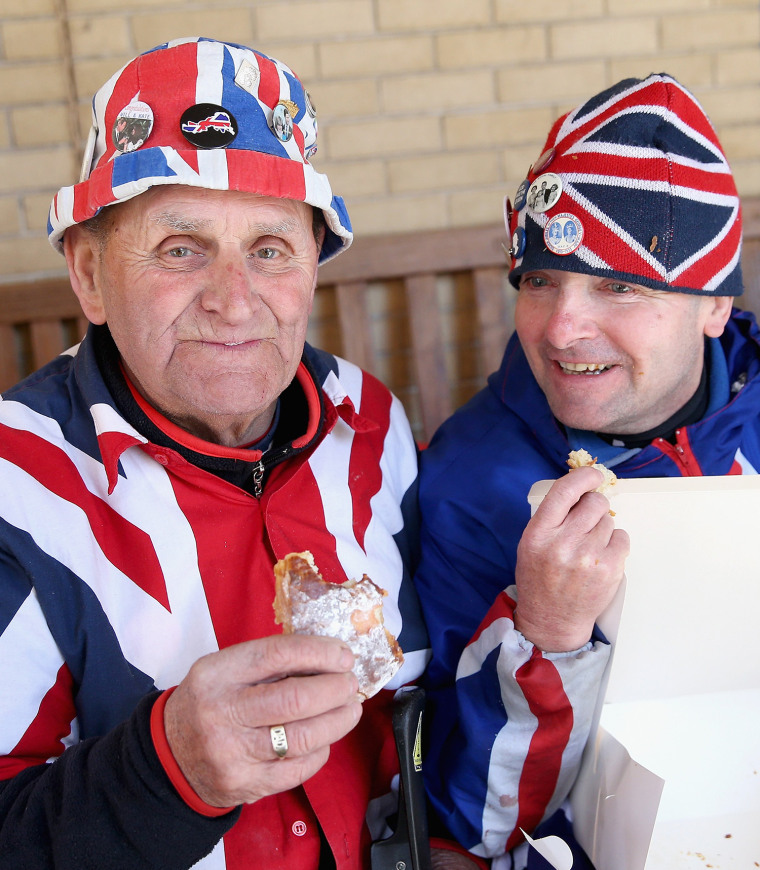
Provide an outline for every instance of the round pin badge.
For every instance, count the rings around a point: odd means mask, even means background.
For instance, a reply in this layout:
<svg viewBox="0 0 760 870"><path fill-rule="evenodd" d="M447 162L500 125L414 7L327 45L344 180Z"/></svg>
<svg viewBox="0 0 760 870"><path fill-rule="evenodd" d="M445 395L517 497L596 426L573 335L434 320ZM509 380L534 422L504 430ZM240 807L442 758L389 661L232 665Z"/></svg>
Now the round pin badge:
<svg viewBox="0 0 760 870"><path fill-rule="evenodd" d="M532 166L532 172L536 174L540 173L547 168L554 158L556 154L556 149L552 147L543 152Z"/></svg>
<svg viewBox="0 0 760 870"><path fill-rule="evenodd" d="M306 110L310 117L315 118L317 113L316 112L316 108L313 103L310 95L308 91L304 91L305 104Z"/></svg>
<svg viewBox="0 0 760 870"><path fill-rule="evenodd" d="M197 148L208 149L225 148L233 142L238 132L238 126L236 120L230 111L217 104L201 103L189 107L182 115L180 121L180 129L185 139Z"/></svg>
<svg viewBox="0 0 760 870"><path fill-rule="evenodd" d="M530 182L528 178L525 178L519 186L515 195L514 208L518 211L524 207L526 203L528 191L530 187Z"/></svg>
<svg viewBox="0 0 760 870"><path fill-rule="evenodd" d="M141 101L134 100L119 111L112 128L112 139L117 152L124 153L133 151L141 147L150 134L153 126L154 118L153 112L149 105Z"/></svg>
<svg viewBox="0 0 760 870"><path fill-rule="evenodd" d="M571 254L579 248L583 240L584 230L581 221L575 216L569 213L560 213L548 221L544 229L544 241L547 248L556 255L565 256Z"/></svg>
<svg viewBox="0 0 760 870"><path fill-rule="evenodd" d="M293 137L293 121L292 116L286 104L281 102L274 107L270 124L271 128L276 136L281 142L286 143Z"/></svg>
<svg viewBox="0 0 760 870"><path fill-rule="evenodd" d="M523 227L518 226L512 235L512 239L510 253L513 258L518 259L523 256L526 246L526 233Z"/></svg>
<svg viewBox="0 0 760 870"><path fill-rule="evenodd" d="M526 200L528 208L535 212L542 213L547 211L556 203L560 196L563 188L562 181L559 175L552 173L544 173L536 178L531 185L528 192Z"/></svg>

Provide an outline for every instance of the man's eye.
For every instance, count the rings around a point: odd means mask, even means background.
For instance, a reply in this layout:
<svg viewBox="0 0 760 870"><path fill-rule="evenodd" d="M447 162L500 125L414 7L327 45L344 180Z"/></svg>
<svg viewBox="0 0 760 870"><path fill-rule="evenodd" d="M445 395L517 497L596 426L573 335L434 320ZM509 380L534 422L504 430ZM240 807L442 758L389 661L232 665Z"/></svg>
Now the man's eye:
<svg viewBox="0 0 760 870"><path fill-rule="evenodd" d="M548 282L545 278L538 276L527 276L522 279L521 286L527 286L533 288L538 288L542 287L547 286Z"/></svg>
<svg viewBox="0 0 760 870"><path fill-rule="evenodd" d="M632 292L633 288L629 285L622 283L616 283L609 284L609 286L613 293L618 294L626 294Z"/></svg>
<svg viewBox="0 0 760 870"><path fill-rule="evenodd" d="M191 249L187 247L182 246L178 246L168 250L168 256L172 258L184 258L191 255L192 253Z"/></svg>
<svg viewBox="0 0 760 870"><path fill-rule="evenodd" d="M279 253L273 248L269 247L264 247L255 251L255 256L259 258L264 259L270 260L275 258Z"/></svg>

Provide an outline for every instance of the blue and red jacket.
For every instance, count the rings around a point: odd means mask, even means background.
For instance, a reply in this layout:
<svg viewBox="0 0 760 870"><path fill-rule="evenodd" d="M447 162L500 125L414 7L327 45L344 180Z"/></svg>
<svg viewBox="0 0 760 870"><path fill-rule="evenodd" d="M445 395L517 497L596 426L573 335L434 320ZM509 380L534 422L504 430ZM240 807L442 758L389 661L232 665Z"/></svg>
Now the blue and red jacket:
<svg viewBox="0 0 760 870"><path fill-rule="evenodd" d="M531 514L526 496L534 482L565 475L568 451L584 447L623 478L756 473L760 466L760 334L751 313L734 311L721 339L709 339L709 408L700 421L677 431L674 443L659 439L637 452L612 447L590 433L566 432L554 418L515 335L508 344L501 367L475 397L443 424L422 456L420 498L422 517L422 555L416 581L434 653L427 675L429 740L425 771L431 798L443 825L476 855L502 856L522 841L521 828L530 833L560 807L576 776L610 647L597 637L581 650L566 654L541 653L516 631L512 620L516 591L513 584L518 541Z"/></svg>
<svg viewBox="0 0 760 870"><path fill-rule="evenodd" d="M120 412L102 376L92 328L84 342L3 395L0 405L0 861L3 870L114 868L234 870L249 867L318 869L327 843L339 870L366 868L370 841L387 833L387 817L395 811L391 782L399 767L389 714L393 692L384 690L367 702L359 726L332 747L328 763L301 787L219 815L205 809L173 779L152 708L200 656L235 643L280 632L274 621L274 562L291 551L311 550L323 576L338 583L365 573L388 592L383 616L405 652L405 663L388 689L419 678L427 658L427 641L411 578L417 551L417 452L402 406L376 379L346 362L307 346L292 390L298 393L298 436L252 457L266 469L260 497L187 458L193 450L204 451L196 438L150 437L152 421L135 428Z"/></svg>

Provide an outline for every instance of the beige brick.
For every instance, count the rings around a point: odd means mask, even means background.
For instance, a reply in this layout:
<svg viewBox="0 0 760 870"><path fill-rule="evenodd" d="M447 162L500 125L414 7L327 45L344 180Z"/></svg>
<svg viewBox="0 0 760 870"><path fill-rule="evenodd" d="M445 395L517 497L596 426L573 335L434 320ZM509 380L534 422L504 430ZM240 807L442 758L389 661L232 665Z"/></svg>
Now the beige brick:
<svg viewBox="0 0 760 870"><path fill-rule="evenodd" d="M132 54L129 29L126 18L119 16L85 16L71 19L70 30L73 53L79 63L79 58Z"/></svg>
<svg viewBox="0 0 760 870"><path fill-rule="evenodd" d="M634 13L638 15L649 13L659 17L681 11L691 11L709 8L716 5L715 0L669 0L665 3L660 0L636 0L635 4L629 0L608 0L608 8L610 15L627 17Z"/></svg>
<svg viewBox="0 0 760 870"><path fill-rule="evenodd" d="M511 26L502 28L441 34L436 39L436 44L439 64L443 69L464 68L476 66L500 66L526 61L538 61L547 57L546 29L542 26L533 26L519 27Z"/></svg>
<svg viewBox="0 0 760 870"><path fill-rule="evenodd" d="M54 59L62 55L62 44L60 26L55 19L37 19L7 22L2 25L2 34L5 51L5 58L10 61L21 60L39 60Z"/></svg>
<svg viewBox="0 0 760 870"><path fill-rule="evenodd" d="M742 161L753 160L760 161L760 121L753 124L732 126L723 126L720 131L719 137L729 162L732 167Z"/></svg>
<svg viewBox="0 0 760 870"><path fill-rule="evenodd" d="M437 190L495 183L499 180L501 166L498 151L486 151L436 154L390 161L388 168L391 193L401 193L428 190Z"/></svg>
<svg viewBox="0 0 760 870"><path fill-rule="evenodd" d="M489 70L467 72L427 74L423 75L394 77L381 82L382 103L387 113L402 112L414 112L427 113L460 107L477 106L493 103L495 98L495 86L493 73Z"/></svg>
<svg viewBox="0 0 760 870"><path fill-rule="evenodd" d="M13 18L26 18L37 17L47 15L54 16L56 11L56 0L23 0L23 3L18 0L0 0L0 19L5 20Z"/></svg>
<svg viewBox="0 0 760 870"><path fill-rule="evenodd" d="M328 176L333 192L342 197L357 197L388 194L385 163L379 160L364 160L358 161L344 160L337 162L325 162L324 165L318 162L319 154L315 163L315 168Z"/></svg>
<svg viewBox="0 0 760 870"><path fill-rule="evenodd" d="M252 43L253 35L252 13L246 8L230 9L212 8L191 10L184 8L180 19L174 11L151 14L141 14L131 17L131 27L135 45L138 51L144 51L169 40L188 35L199 35L246 44Z"/></svg>
<svg viewBox="0 0 760 870"><path fill-rule="evenodd" d="M259 38L268 39L282 38L314 40L323 37L331 38L336 36L356 34L368 34L373 32L373 13L371 0L310 0L310 2L281 2L269 7L255 8L256 32Z"/></svg>
<svg viewBox="0 0 760 870"><path fill-rule="evenodd" d="M0 113L0 149L4 149L10 147L11 137L10 139L9 125L4 113Z"/></svg>
<svg viewBox="0 0 760 870"><path fill-rule="evenodd" d="M23 197L22 207L25 225L28 230L47 233L47 220L50 207L54 192L48 191L44 192L32 194ZM61 185L62 185L70 179L61 179Z"/></svg>
<svg viewBox="0 0 760 870"><path fill-rule="evenodd" d="M587 19L601 17L605 11L603 0L566 0L560 3L555 0L496 0L496 18L497 22L510 24L530 21L551 22L564 19L572 20Z"/></svg>
<svg viewBox="0 0 760 870"><path fill-rule="evenodd" d="M360 237L379 234L447 227L447 214L446 201L443 194L424 196L362 199L348 202L348 208L356 236Z"/></svg>
<svg viewBox="0 0 760 870"><path fill-rule="evenodd" d="M424 117L407 119L385 119L376 121L341 124L332 123L327 132L327 156L334 160L344 158L374 157L393 154L407 154L438 150L441 145L440 125L437 119Z"/></svg>
<svg viewBox="0 0 760 870"><path fill-rule="evenodd" d="M746 163L740 163L732 167L733 172L738 191L741 197L760 196L760 161L756 160Z"/></svg>
<svg viewBox="0 0 760 870"><path fill-rule="evenodd" d="M77 59L74 68L74 74L76 91L87 102L87 126L89 126L91 114L89 107L90 102L95 92L132 58L136 52L130 52L123 55L100 59Z"/></svg>
<svg viewBox="0 0 760 870"><path fill-rule="evenodd" d="M317 43L299 43L275 41L265 41L254 39L248 44L253 48L279 60L291 68L311 92L310 82L316 82L319 78L319 68L317 58Z"/></svg>
<svg viewBox="0 0 760 870"><path fill-rule="evenodd" d="M514 145L507 148L502 152L503 170L503 176L506 180L505 192L513 199L519 185L526 176L529 168L539 156L549 128L547 127L542 137L534 143L518 146Z"/></svg>
<svg viewBox="0 0 760 870"><path fill-rule="evenodd" d="M501 185L492 185L478 190L458 191L451 194L449 198L449 210L452 226L472 226L488 224L499 224L503 222L503 204L504 196L508 191Z"/></svg>
<svg viewBox="0 0 760 870"><path fill-rule="evenodd" d="M747 88L719 89L697 93L697 97L718 131L723 125L738 124L748 124L760 120L760 89L753 87Z"/></svg>
<svg viewBox="0 0 760 870"><path fill-rule="evenodd" d="M3 102L8 105L20 105L30 103L46 103L66 99L66 74L62 63L32 64L18 64L0 68L0 94Z"/></svg>
<svg viewBox="0 0 760 870"><path fill-rule="evenodd" d="M69 13L73 15L83 13L114 12L124 14L126 5L124 0L66 0ZM158 0L129 0L129 9L156 8ZM160 6L165 7L176 7L184 5L184 0L160 0ZM188 35L189 31L183 29L183 35Z"/></svg>
<svg viewBox="0 0 760 870"><path fill-rule="evenodd" d="M610 82L615 83L626 78L645 78L651 73L665 72L675 77L678 81L691 90L712 85L712 57L706 53L672 54L663 52L653 55L609 61Z"/></svg>
<svg viewBox="0 0 760 870"><path fill-rule="evenodd" d="M71 178L72 160L71 150L63 148L34 151L23 151L0 154L0 191L21 191L53 187L57 188Z"/></svg>
<svg viewBox="0 0 760 870"><path fill-rule="evenodd" d="M746 49L716 53L716 83L720 85L728 85L760 83L760 49L754 47Z"/></svg>
<svg viewBox="0 0 760 870"><path fill-rule="evenodd" d="M335 119L344 121L351 118L374 117L379 113L379 105L376 82L371 79L353 79L346 81L320 82L315 88L314 93L310 91L320 124L320 139L323 119Z"/></svg>
<svg viewBox="0 0 760 870"><path fill-rule="evenodd" d="M601 52L606 56L636 55L649 51L656 51L658 44L658 21L649 17L614 20L590 21L554 25L550 27L551 56L556 59L597 58Z"/></svg>
<svg viewBox="0 0 760 870"><path fill-rule="evenodd" d="M325 43L319 46L318 51L322 75L326 77L371 76L393 71L399 73L423 71L432 69L434 65L433 40L429 35L378 38Z"/></svg>
<svg viewBox="0 0 760 870"><path fill-rule="evenodd" d="M5 279L11 280L16 277L27 277L31 275L61 270L64 266L61 255L55 252L49 244L46 237L24 237L0 240L0 274Z"/></svg>
<svg viewBox="0 0 760 870"><path fill-rule="evenodd" d="M22 148L57 145L70 143L71 133L67 106L63 104L56 104L47 106L22 107L11 111L11 119L13 139L17 147Z"/></svg>
<svg viewBox="0 0 760 870"><path fill-rule="evenodd" d="M523 64L501 70L498 75L498 97L502 102L516 104L529 102L536 103L564 100L582 101L592 94L604 88L606 83L606 74L605 63L602 59L588 62L574 63L527 65Z"/></svg>
<svg viewBox="0 0 760 870"><path fill-rule="evenodd" d="M487 24L491 23L490 0L413 0L376 0L379 26L380 30L402 31L407 30L439 30Z"/></svg>
<svg viewBox="0 0 760 870"><path fill-rule="evenodd" d="M14 197L5 196L0 198L0 235L5 236L9 236L17 234L20 228L19 217L19 205L18 200Z"/></svg>
<svg viewBox="0 0 760 870"><path fill-rule="evenodd" d="M679 51L702 50L706 48L721 48L726 49L730 46L755 45L758 40L758 31L760 27L760 12L756 11L739 10L737 11L719 11L708 13L666 17L662 21L662 48L666 51Z"/></svg>
<svg viewBox="0 0 760 870"><path fill-rule="evenodd" d="M554 118L554 113L548 106L507 111L482 112L465 115L451 116L444 119L444 137L447 149L454 150L468 148L481 148L491 146L502 147L533 142L543 142Z"/></svg>

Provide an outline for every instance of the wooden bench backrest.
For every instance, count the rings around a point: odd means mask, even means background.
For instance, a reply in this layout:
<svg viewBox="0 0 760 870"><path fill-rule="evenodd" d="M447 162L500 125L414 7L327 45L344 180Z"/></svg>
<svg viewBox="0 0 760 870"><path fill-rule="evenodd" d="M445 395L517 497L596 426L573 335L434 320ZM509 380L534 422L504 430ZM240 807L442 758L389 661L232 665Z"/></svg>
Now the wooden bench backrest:
<svg viewBox="0 0 760 870"><path fill-rule="evenodd" d="M441 421L484 384L485 377L499 365L505 342L512 330L515 292L507 282L507 257L501 245L507 241L502 225L420 232L358 239L349 251L322 267L307 340L354 362L383 379L404 402L418 440L427 442ZM79 340L87 326L67 279L53 279L36 282L0 285L0 391L7 388ZM760 314L760 199L745 203L745 231L743 262L746 291L737 304Z"/></svg>

